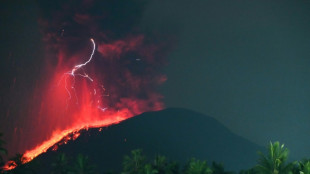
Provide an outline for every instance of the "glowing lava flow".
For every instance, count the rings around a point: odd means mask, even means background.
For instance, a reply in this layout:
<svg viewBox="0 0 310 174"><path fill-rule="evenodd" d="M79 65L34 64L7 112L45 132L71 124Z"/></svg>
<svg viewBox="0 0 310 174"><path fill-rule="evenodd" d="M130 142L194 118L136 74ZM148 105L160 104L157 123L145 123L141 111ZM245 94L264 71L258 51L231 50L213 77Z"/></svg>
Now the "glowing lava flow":
<svg viewBox="0 0 310 174"><path fill-rule="evenodd" d="M70 113L71 110L66 111L70 114L75 115L77 119L73 124L65 129L57 130L53 132L51 137L37 146L33 149L25 152L22 158L22 163L26 163L30 161L39 155L45 152L52 147L64 140L76 139L79 135L79 131L84 129L93 128L105 127L114 124L116 124L130 117L134 114L127 109L108 109L99 105L99 101L101 96L99 91L94 88L94 93L93 97L98 96L94 98L88 96L86 98L93 100L95 99L98 106L94 107L89 107L88 103L93 103L93 101L89 102L88 99L86 103L84 98L79 105L73 107L74 112ZM69 71L63 74L58 83L58 88L63 78L65 82L64 86L69 96L69 101L72 97L71 90L75 93L76 99L78 99L75 88L76 82L76 76L81 76L79 77L85 78L93 83L95 80L88 76L83 69L83 67L90 63L93 58L95 51L96 45L93 39L91 39L93 46L92 52L89 58L86 62L74 66L71 71ZM16 166L10 160L3 169L8 170L13 170ZM94 119L86 119L91 115L98 116ZM84 82L82 85L78 84L84 89L88 89ZM83 70L83 74L79 73L78 70ZM72 79L69 82L69 77L72 77ZM84 94L82 90L82 100ZM90 94L87 91L86 94ZM101 85L102 89L104 87ZM67 103L68 106L68 100Z"/></svg>
<svg viewBox="0 0 310 174"><path fill-rule="evenodd" d="M128 59L120 59L120 55L135 52L144 55L148 53L145 57L145 65L153 63L153 56L146 56L153 51L147 52L148 48L141 47L142 43L143 37L137 37L138 39L130 39L123 41L116 41L109 44L101 43L98 47L98 57L104 58L102 64L98 64L96 69L96 64L92 63L96 49L96 42L91 38L92 50L90 56L84 63L76 64L78 56L70 54L66 55L66 49L60 49L58 53L58 61L56 67L53 63L51 70L48 72L53 74L47 81L46 87L37 89L42 93L42 97L35 99L32 115L35 117L37 126L32 130L35 134L36 138L32 146L23 148L31 150L25 150L22 159L22 163L29 162L39 155L49 150L57 150L58 145L77 138L82 130L90 128L99 128L104 127L121 122L129 118L147 111L159 110L163 108L163 104L161 101L161 96L152 90L154 85L163 82L155 80L154 84L151 76L147 75L153 67L147 69L147 73L134 74L129 70L137 63L136 61L128 63ZM13 162L7 162L7 171L16 167ZM45 132L40 135L41 130Z"/></svg>
<svg viewBox="0 0 310 174"><path fill-rule="evenodd" d="M25 163L29 162L36 157L41 154L45 152L50 148L59 142L66 137L67 137L71 134L75 134L79 135L80 134L76 134L81 130L90 128L94 128L105 127L114 124L116 124L128 118L125 112L122 112L122 114L120 113L114 115L113 119L108 119L101 121L94 122L88 125L81 126L77 126L66 130L53 132L54 133L50 139L44 142L40 145L36 147L32 150L28 151L23 155L24 159L23 163Z"/></svg>
<svg viewBox="0 0 310 174"><path fill-rule="evenodd" d="M118 123L128 118L127 111L123 112L106 113L109 114L109 118L97 120L96 121L86 122L82 124L77 124L67 129L60 131L54 131L50 139L45 141L40 145L29 151L26 151L24 155L23 154L24 159L23 163L26 163L32 160L32 159L45 152L50 148L65 138L68 139L69 135L74 134L75 139L79 136L78 132L83 129L103 127ZM93 39L90 39L92 43L93 47L92 52L88 60L85 62L74 66L72 70L64 74L59 83L63 80L63 76L65 79L65 88L69 96L69 101L72 97L72 95L69 88L68 87L69 84L68 79L70 76L73 78L70 87L73 92L74 92L78 103L78 98L75 89L75 78L76 76L80 76L87 79L92 82L94 81L93 79L86 74L83 69L83 74L77 73L77 71L81 69L89 63L90 63L93 58L93 56L95 52L96 45ZM107 108L102 108L104 107L97 106L97 108L101 111L106 111ZM94 91L95 96L97 94L95 88ZM85 113L88 114L90 113Z"/></svg>

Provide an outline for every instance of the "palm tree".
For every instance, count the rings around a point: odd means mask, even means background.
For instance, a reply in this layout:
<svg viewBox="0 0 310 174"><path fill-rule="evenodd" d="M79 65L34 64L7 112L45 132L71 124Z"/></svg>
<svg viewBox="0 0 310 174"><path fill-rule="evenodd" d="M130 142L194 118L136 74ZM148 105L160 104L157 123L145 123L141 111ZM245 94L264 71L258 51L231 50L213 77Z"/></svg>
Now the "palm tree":
<svg viewBox="0 0 310 174"><path fill-rule="evenodd" d="M123 173L130 174L134 174L143 173L143 167L145 163L145 156L142 155L142 151L141 149L131 150L131 156L125 156L123 162Z"/></svg>
<svg viewBox="0 0 310 174"><path fill-rule="evenodd" d="M163 174L167 173L167 166L168 164L165 156L159 155L157 155L154 160L153 163L154 168L158 171L159 174Z"/></svg>
<svg viewBox="0 0 310 174"><path fill-rule="evenodd" d="M242 170L238 173L241 174L258 174L257 169L258 168L254 167L253 168L246 170Z"/></svg>
<svg viewBox="0 0 310 174"><path fill-rule="evenodd" d="M151 164L147 164L145 165L144 166L144 172L142 173L147 174L157 174L158 172L158 170L154 169L154 168Z"/></svg>
<svg viewBox="0 0 310 174"><path fill-rule="evenodd" d="M67 174L69 170L68 158L67 157L65 153L61 153L57 155L55 162L54 162L50 165L52 165L52 174Z"/></svg>
<svg viewBox="0 0 310 174"><path fill-rule="evenodd" d="M180 168L178 163L174 161L173 162L169 162L167 166L167 169L165 174L179 174L180 172Z"/></svg>
<svg viewBox="0 0 310 174"><path fill-rule="evenodd" d="M179 167L178 163L174 162L168 162L166 157L161 155L157 155L153 161L153 166L158 172L158 174L178 174L179 172Z"/></svg>
<svg viewBox="0 0 310 174"><path fill-rule="evenodd" d="M212 174L212 170L207 166L207 162L205 161L196 160L195 158L192 158L188 163L185 168L184 171L185 174Z"/></svg>
<svg viewBox="0 0 310 174"><path fill-rule="evenodd" d="M310 161L305 159L299 162L298 163L299 169L299 173L302 174L310 174Z"/></svg>
<svg viewBox="0 0 310 174"><path fill-rule="evenodd" d="M267 155L265 155L261 152L259 152L259 156L260 156L257 167L258 172L264 174L286 174L290 173L293 166L293 164L286 164L287 158L288 158L288 154L289 152L287 148L284 148L284 144L280 145L280 143L278 142L271 143L270 141L270 144L268 148L266 149L268 150Z"/></svg>
<svg viewBox="0 0 310 174"><path fill-rule="evenodd" d="M226 172L224 169L224 167L222 163L217 163L213 161L212 164L211 168L212 172L212 174L233 174L233 172Z"/></svg>
<svg viewBox="0 0 310 174"><path fill-rule="evenodd" d="M67 173L74 174L91 174L95 173L95 166L90 164L88 157L81 154L78 154L75 161L73 165L73 168Z"/></svg>

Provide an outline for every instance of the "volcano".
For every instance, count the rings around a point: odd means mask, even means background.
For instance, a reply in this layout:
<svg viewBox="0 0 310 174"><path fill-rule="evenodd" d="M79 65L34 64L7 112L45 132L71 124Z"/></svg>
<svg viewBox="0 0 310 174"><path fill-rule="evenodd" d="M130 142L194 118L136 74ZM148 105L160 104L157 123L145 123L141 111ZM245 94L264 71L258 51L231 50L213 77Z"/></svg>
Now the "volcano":
<svg viewBox="0 0 310 174"><path fill-rule="evenodd" d="M34 161L40 161L42 167L40 173L45 173L50 169L50 165L57 154L61 153L65 153L69 156L76 156L79 152L88 156L101 172L113 170L120 171L122 167L122 162L124 155L129 155L131 150L138 149L143 149L143 152L149 157L153 157L156 155L165 155L171 160L179 161L182 165L189 159L193 157L203 160L207 160L209 164L214 161L223 163L226 169L236 171L249 168L255 165L257 157L257 151L261 151L263 148L239 136L234 134L219 122L213 118L193 111L179 108L171 108L153 112L147 112L106 128L94 129L90 129L82 132L78 139L69 142L65 145L59 146L57 151L48 150L48 152L37 157Z"/></svg>

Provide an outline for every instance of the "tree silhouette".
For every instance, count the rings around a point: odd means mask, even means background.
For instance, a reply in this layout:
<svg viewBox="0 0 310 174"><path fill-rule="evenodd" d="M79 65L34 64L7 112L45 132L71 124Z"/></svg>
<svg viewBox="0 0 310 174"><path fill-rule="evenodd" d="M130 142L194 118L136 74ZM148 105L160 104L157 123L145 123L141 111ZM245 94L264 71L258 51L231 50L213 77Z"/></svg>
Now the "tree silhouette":
<svg viewBox="0 0 310 174"><path fill-rule="evenodd" d="M78 154L76 158L72 168L68 173L71 174L91 174L95 173L95 166L91 164L90 163L88 157L81 154Z"/></svg>
<svg viewBox="0 0 310 174"><path fill-rule="evenodd" d="M178 163L174 161L173 162L169 162L167 168L166 173L164 174L179 174L180 172L179 170L180 166L179 168L179 163Z"/></svg>
<svg viewBox="0 0 310 174"><path fill-rule="evenodd" d="M167 158L166 157L161 155L157 155L153 161L153 166L158 172L158 174L178 174L179 172L179 167L178 163L174 162L168 162Z"/></svg>
<svg viewBox="0 0 310 174"><path fill-rule="evenodd" d="M123 173L126 174L135 174L142 173L143 171L143 167L145 164L145 156L142 155L142 151L141 149L131 150L131 156L125 156L123 162Z"/></svg>
<svg viewBox="0 0 310 174"><path fill-rule="evenodd" d="M247 170L242 170L238 173L241 174L258 174L257 168L255 167L252 168Z"/></svg>
<svg viewBox="0 0 310 174"><path fill-rule="evenodd" d="M293 166L293 164L286 164L287 159L288 157L288 153L289 153L287 148L284 148L284 144L280 145L280 143L278 142L271 143L270 141L270 144L268 148L267 149L267 155L265 155L261 152L259 152L259 156L260 156L257 167L258 172L264 174L286 174L290 173Z"/></svg>
<svg viewBox="0 0 310 174"><path fill-rule="evenodd" d="M298 165L298 169L297 173L295 170L295 173L302 174L310 174L310 161L306 159L305 159L301 161L299 161L297 167Z"/></svg>
<svg viewBox="0 0 310 174"><path fill-rule="evenodd" d="M212 174L212 171L208 166L206 161L195 160L197 159L193 158L191 159L190 159L188 163L185 167L184 172L186 174Z"/></svg>
<svg viewBox="0 0 310 174"><path fill-rule="evenodd" d="M52 172L50 173L55 174L66 174L68 173L70 168L69 169L68 159L65 153L62 153L58 154L55 160L51 165L52 167Z"/></svg>
<svg viewBox="0 0 310 174"><path fill-rule="evenodd" d="M157 174L158 173L158 169L157 171L151 164L145 164L144 167L144 172L142 173L147 174Z"/></svg>
<svg viewBox="0 0 310 174"><path fill-rule="evenodd" d="M212 163L211 170L212 170L212 174L233 174L233 172L228 172L224 170L224 167L222 163L217 163L213 161Z"/></svg>
<svg viewBox="0 0 310 174"><path fill-rule="evenodd" d="M168 163L166 157L161 155L157 155L153 161L153 165L154 167L158 172L158 174L162 174L169 173L168 170L169 170L168 165Z"/></svg>

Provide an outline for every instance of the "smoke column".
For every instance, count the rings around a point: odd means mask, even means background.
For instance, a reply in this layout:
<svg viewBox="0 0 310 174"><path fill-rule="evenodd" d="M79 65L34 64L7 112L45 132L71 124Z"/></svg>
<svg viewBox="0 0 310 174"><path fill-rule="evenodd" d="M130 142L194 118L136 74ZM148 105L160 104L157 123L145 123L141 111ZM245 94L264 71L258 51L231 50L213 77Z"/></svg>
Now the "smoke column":
<svg viewBox="0 0 310 174"><path fill-rule="evenodd" d="M154 35L142 33L137 26L143 12L144 2L140 1L98 1L86 0L72 1L54 1L39 3L41 14L39 24L45 46L45 57L39 62L35 62L41 69L33 95L27 102L29 107L24 116L28 118L21 126L16 128L12 145L9 151L23 153L26 162L43 152L65 137L74 134L76 139L79 130L94 127L102 127L114 124L146 111L159 110L163 108L162 97L155 89L166 80L165 75L159 74L158 69L166 63L163 58L168 49L167 42Z"/></svg>

